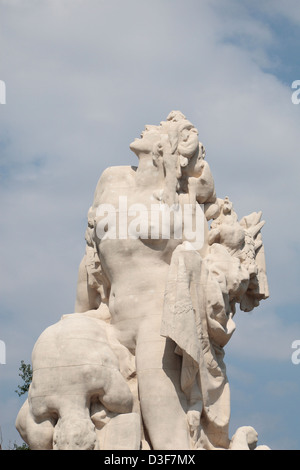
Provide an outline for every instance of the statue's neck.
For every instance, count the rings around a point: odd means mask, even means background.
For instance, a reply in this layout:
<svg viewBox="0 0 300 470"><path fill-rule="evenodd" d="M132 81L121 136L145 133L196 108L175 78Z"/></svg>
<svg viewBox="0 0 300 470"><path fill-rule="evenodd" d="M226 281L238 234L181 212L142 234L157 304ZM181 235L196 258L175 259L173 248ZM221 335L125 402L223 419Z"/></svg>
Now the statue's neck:
<svg viewBox="0 0 300 470"><path fill-rule="evenodd" d="M156 167L154 164L152 156L151 154L140 154L139 157L139 162L138 167L136 173L136 186L162 187L164 180L164 172L162 162L158 162Z"/></svg>

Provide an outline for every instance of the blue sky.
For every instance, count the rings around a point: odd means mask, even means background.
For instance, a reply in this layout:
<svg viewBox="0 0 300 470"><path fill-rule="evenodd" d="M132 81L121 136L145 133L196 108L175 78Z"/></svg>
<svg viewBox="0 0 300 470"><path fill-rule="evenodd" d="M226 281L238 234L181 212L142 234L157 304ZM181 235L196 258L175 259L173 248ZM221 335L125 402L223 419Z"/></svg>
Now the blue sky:
<svg viewBox="0 0 300 470"><path fill-rule="evenodd" d="M292 81L300 79L299 41L300 7L298 0L218 0L143 0L111 1L81 0L0 0L0 79L6 82L7 103L0 106L0 337L5 342L7 351L6 365L0 365L0 423L4 448L20 438L14 428L15 417L23 401L14 393L19 383L18 370L21 360L29 362L34 343L44 329L74 308L77 270L83 252L86 217L98 178L107 166L136 164L136 157L129 151L129 144L143 129L145 124L158 124L173 109L180 109L198 129L213 173L218 197L229 195L240 218L254 211L262 210L266 224L263 231L271 296L249 315L239 311L234 318L238 328L226 350L226 361L231 389L231 435L239 426L252 425L258 431L260 444L266 444L275 449L300 449L299 421L300 366L291 362L293 340L300 339L299 240L300 236L299 211L300 172L299 147L300 106L291 103Z"/></svg>

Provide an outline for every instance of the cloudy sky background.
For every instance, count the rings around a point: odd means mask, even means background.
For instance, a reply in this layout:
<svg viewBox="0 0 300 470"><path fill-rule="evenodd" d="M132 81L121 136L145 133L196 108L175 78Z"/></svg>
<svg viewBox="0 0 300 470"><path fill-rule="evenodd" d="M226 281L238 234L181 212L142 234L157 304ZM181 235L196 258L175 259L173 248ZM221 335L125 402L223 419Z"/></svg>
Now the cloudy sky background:
<svg viewBox="0 0 300 470"><path fill-rule="evenodd" d="M6 345L6 365L0 365L0 422L4 448L21 441L14 427L15 417L25 398L16 395L20 361L29 362L33 346L40 333L62 315L73 312L78 266L85 247L84 236L87 214L98 178L107 166L136 164L136 156L129 151L129 144L143 129L145 124L158 124L172 109L179 109L194 123L206 148L207 158L213 173L218 197L229 195L240 218L254 211L262 210L266 223L263 232L271 297L250 314L238 312L235 318L237 330L225 352L232 397L231 435L239 426L252 425L258 431L260 444L266 444L275 449L300 449L300 367L291 362L292 342L300 338L299 239L300 156L299 151L300 106L292 103L292 82L300 78L300 6L298 0L150 0L0 0L0 79L5 81L7 89L7 105L0 105L0 336Z"/></svg>

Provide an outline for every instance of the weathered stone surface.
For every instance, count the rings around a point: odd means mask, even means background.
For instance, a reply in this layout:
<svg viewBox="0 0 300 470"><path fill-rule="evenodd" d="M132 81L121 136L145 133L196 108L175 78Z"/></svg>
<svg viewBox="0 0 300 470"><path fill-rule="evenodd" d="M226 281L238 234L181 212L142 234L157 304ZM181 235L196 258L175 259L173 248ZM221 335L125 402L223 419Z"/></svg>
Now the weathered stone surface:
<svg viewBox="0 0 300 470"><path fill-rule="evenodd" d="M251 427L240 427L231 440L228 434L230 411L230 394L224 361L224 348L235 330L234 318L237 303L243 311L250 311L269 295L261 230L264 224L258 211L239 219L228 197L217 198L214 182L197 129L178 111L172 111L166 120L155 126L146 126L141 136L129 145L138 158L138 166L111 167L104 171L97 185L92 206L89 210L85 253L79 268L75 313L64 317L42 333L34 348L32 357L33 379L27 400L18 414L16 425L22 437L32 449L144 449L173 450L222 449L251 449L256 447L258 433Z"/></svg>

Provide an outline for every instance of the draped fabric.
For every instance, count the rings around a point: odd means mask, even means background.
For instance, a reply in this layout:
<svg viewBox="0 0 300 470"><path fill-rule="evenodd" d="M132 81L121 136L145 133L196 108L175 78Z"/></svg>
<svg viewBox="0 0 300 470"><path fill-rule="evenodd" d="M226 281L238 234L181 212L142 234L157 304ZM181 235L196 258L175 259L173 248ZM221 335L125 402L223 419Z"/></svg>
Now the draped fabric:
<svg viewBox="0 0 300 470"><path fill-rule="evenodd" d="M190 250L188 244L184 243L174 251L171 262L166 286L164 308L161 329L162 336L171 338L177 345L176 352L182 355L181 386L187 397L189 404L188 417L190 412L199 412L199 421L198 438L207 441L206 447L212 448L229 446L228 429L230 414L230 394L225 365L223 361L224 353L223 348L230 338L235 328L235 324L226 312L222 291L219 283L210 270L206 262L197 251Z"/></svg>

